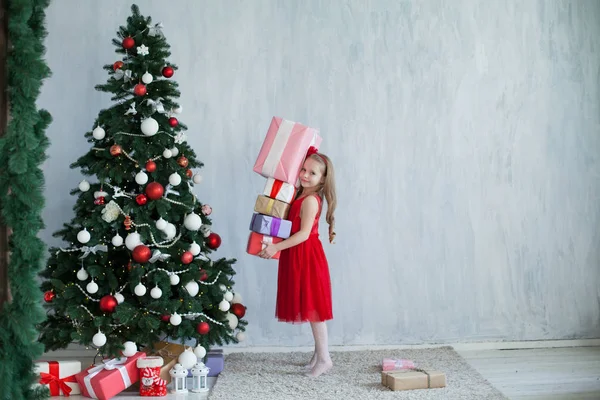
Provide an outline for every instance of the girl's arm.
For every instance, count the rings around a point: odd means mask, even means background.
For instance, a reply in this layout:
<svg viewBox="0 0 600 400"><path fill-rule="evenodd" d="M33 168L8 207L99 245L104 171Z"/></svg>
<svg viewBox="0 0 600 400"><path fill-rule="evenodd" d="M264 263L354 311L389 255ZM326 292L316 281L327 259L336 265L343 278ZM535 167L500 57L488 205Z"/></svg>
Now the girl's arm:
<svg viewBox="0 0 600 400"><path fill-rule="evenodd" d="M259 253L259 256L266 258L270 258L279 251L295 246L305 241L309 238L318 210L318 201L312 194L303 201L300 212L301 222L301 227L299 231L283 241L276 244L268 244L266 248Z"/></svg>

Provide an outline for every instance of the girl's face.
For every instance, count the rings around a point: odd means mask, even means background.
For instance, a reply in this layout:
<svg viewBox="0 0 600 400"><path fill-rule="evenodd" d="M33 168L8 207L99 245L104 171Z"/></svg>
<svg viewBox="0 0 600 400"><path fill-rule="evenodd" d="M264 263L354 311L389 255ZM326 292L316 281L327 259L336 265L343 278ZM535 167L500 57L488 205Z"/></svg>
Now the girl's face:
<svg viewBox="0 0 600 400"><path fill-rule="evenodd" d="M324 177L322 171L322 165L317 161L311 158L306 159L302 168L299 175L301 186L306 189L313 188L324 182Z"/></svg>

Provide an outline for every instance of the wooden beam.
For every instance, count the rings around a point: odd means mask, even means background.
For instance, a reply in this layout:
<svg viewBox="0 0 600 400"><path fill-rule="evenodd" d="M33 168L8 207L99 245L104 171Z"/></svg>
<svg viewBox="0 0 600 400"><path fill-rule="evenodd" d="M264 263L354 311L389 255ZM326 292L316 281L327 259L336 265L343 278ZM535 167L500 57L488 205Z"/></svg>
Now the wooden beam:
<svg viewBox="0 0 600 400"><path fill-rule="evenodd" d="M8 0L0 0L0 138L6 134L9 116L8 93L7 81L8 77L7 69L8 41ZM5 224L0 215L0 311L4 302L11 301L10 288L8 278L9 248L8 244L9 242L10 229Z"/></svg>

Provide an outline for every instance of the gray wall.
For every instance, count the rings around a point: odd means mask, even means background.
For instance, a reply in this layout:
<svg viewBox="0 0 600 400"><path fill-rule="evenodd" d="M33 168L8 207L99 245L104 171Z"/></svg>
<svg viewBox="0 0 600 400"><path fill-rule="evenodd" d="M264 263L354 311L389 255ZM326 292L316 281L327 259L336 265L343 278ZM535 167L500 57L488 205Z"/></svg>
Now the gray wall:
<svg viewBox="0 0 600 400"><path fill-rule="evenodd" d="M335 318L329 325L332 344L375 344L599 337L600 141L600 2L596 0L560 1L440 1L291 0L213 1L139 1L143 13L163 22L174 62L181 68L174 77L181 85L182 120L189 126L189 141L205 164L205 182L195 190L199 197L214 207L214 230L224 237L217 255L238 258L237 290L244 296L249 322L247 346L311 344L310 327L286 325L274 320L277 264L246 255L245 244L255 198L265 181L251 169L273 114L321 128L324 152L334 159L338 181L338 244L324 246L331 265ZM71 218L74 199L67 194L83 177L68 165L89 148L82 135L90 129L99 110L110 105L109 97L92 89L107 78L101 66L116 60L110 40L129 14L128 1L53 1L48 11L47 59L54 75L45 83L39 104L52 112L50 159L45 164L47 187L46 229L41 235L50 245L59 243L50 234ZM322 238L326 237L326 223L321 222Z"/></svg>

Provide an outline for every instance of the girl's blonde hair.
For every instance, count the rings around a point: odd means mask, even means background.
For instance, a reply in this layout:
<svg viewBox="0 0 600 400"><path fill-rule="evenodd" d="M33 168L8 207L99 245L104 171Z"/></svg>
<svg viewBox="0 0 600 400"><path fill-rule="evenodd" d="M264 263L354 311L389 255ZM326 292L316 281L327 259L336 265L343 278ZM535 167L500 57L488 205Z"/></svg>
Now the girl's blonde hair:
<svg viewBox="0 0 600 400"><path fill-rule="evenodd" d="M333 165L329 157L321 153L313 152L306 158L310 158L316 161L320 164L322 173L324 178L324 182L318 186L316 193L327 201L327 206L326 221L329 226L329 240L332 244L336 235L335 230L335 219L334 215L337 204L337 200L335 184L335 175ZM298 196L302 194L303 189L302 186L298 192Z"/></svg>

